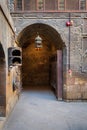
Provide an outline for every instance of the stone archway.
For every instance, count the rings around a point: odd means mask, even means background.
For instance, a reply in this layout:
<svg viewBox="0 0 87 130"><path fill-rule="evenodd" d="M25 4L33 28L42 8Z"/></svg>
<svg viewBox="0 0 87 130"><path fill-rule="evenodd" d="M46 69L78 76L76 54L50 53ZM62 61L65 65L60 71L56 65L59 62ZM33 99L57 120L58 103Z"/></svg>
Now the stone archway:
<svg viewBox="0 0 87 130"><path fill-rule="evenodd" d="M0 116L5 116L6 102L6 68L5 55L3 48L0 42Z"/></svg>
<svg viewBox="0 0 87 130"><path fill-rule="evenodd" d="M54 88L56 89L57 97L60 95L61 95L61 97L58 97L62 99L62 93L64 92L61 92L61 94L58 93L60 92L58 91L63 91L63 79L62 82L61 86L58 90L58 86L57 88L59 82L58 79L60 78L56 77L59 75L57 73L61 73L61 78L62 80L63 71L62 71L63 66L62 62L63 60L62 55L61 56L61 65L60 63L60 59L58 63L58 61L60 54L61 53L61 55L63 51L65 47L63 40L61 38L60 34L52 27L48 25L40 23L36 23L28 26L21 31L17 38L17 42L19 46L23 48L23 65L22 69L23 75L23 86L44 86L42 85L46 86L50 85ZM37 31L43 40L43 46L41 50L40 51L36 51L35 48L35 38L37 35ZM59 69L58 68L57 65L61 66ZM58 70L57 72L57 68ZM60 69L60 72L59 71ZM60 89L61 87L61 90Z"/></svg>

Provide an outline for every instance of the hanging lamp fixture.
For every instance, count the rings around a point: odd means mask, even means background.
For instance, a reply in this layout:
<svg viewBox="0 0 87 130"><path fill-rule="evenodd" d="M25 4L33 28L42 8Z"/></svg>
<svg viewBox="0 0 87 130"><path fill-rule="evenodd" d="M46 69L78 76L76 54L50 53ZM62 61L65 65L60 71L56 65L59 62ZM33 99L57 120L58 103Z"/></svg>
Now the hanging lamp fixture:
<svg viewBox="0 0 87 130"><path fill-rule="evenodd" d="M38 35L40 34L36 33L38 34L36 38L35 39L35 48L39 49L43 47L42 44L42 38Z"/></svg>

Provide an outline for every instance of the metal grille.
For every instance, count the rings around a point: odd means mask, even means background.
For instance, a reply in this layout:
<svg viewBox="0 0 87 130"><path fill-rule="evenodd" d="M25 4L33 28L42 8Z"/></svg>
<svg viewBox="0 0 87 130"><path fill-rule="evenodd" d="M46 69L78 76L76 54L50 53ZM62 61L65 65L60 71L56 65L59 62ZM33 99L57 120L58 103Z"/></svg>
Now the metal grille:
<svg viewBox="0 0 87 130"><path fill-rule="evenodd" d="M17 0L16 6L16 10L19 11L23 10L22 9L22 0Z"/></svg>
<svg viewBox="0 0 87 130"><path fill-rule="evenodd" d="M85 10L86 8L86 0L80 0L80 10Z"/></svg>
<svg viewBox="0 0 87 130"><path fill-rule="evenodd" d="M54 12L59 10L60 12L60 10L73 11L78 10L76 11L82 10L86 10L86 0L16 0L15 7L15 11L54 11Z"/></svg>
<svg viewBox="0 0 87 130"><path fill-rule="evenodd" d="M64 10L65 8L65 0L59 0L59 10Z"/></svg>
<svg viewBox="0 0 87 130"><path fill-rule="evenodd" d="M24 0L24 10L30 10L30 1L28 0Z"/></svg>
<svg viewBox="0 0 87 130"><path fill-rule="evenodd" d="M44 8L44 1L42 0L38 0L37 7L38 10L43 10Z"/></svg>
<svg viewBox="0 0 87 130"><path fill-rule="evenodd" d="M66 10L79 10L79 0L66 0Z"/></svg>

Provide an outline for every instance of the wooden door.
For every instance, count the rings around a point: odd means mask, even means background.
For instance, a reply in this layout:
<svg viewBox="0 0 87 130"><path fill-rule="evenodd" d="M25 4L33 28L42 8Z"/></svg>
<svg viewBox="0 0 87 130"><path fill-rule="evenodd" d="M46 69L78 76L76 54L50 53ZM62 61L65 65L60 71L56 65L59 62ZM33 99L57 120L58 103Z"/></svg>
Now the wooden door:
<svg viewBox="0 0 87 130"><path fill-rule="evenodd" d="M63 83L63 79L62 72L63 74L62 70L63 72L62 67L62 50L57 50L57 83L56 92L58 100L62 100L63 92L63 86L62 88Z"/></svg>

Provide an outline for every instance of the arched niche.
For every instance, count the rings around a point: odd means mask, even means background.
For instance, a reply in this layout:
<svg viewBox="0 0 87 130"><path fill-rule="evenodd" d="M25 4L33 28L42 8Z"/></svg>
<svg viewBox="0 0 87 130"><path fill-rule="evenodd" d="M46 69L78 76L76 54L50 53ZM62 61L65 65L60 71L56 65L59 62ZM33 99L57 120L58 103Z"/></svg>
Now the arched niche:
<svg viewBox="0 0 87 130"><path fill-rule="evenodd" d="M56 29L46 24L38 23L34 24L32 24L23 29L19 34L17 38L17 40L18 46L22 47L23 60L22 71L22 81L23 87L28 86L47 86L52 85L56 90L57 84L57 79L59 78L57 72L57 67L56 67L60 60L57 63L57 56L59 60L60 57L61 59L61 65L58 65L62 67L60 68L58 68L58 70L62 69L63 70L63 62L62 64L63 58L62 56L63 52L64 48L65 50L65 45L62 39L60 34L58 33ZM41 51L37 51L35 48L35 38L36 38L38 34L39 34L42 39L42 42L43 46L41 49ZM63 75L63 71L62 70L61 73L61 82L64 82L63 81L62 76ZM62 84L61 87L61 92L63 89L63 83ZM59 52L60 54L61 52L61 58L60 56ZM60 91L59 89L58 91Z"/></svg>

